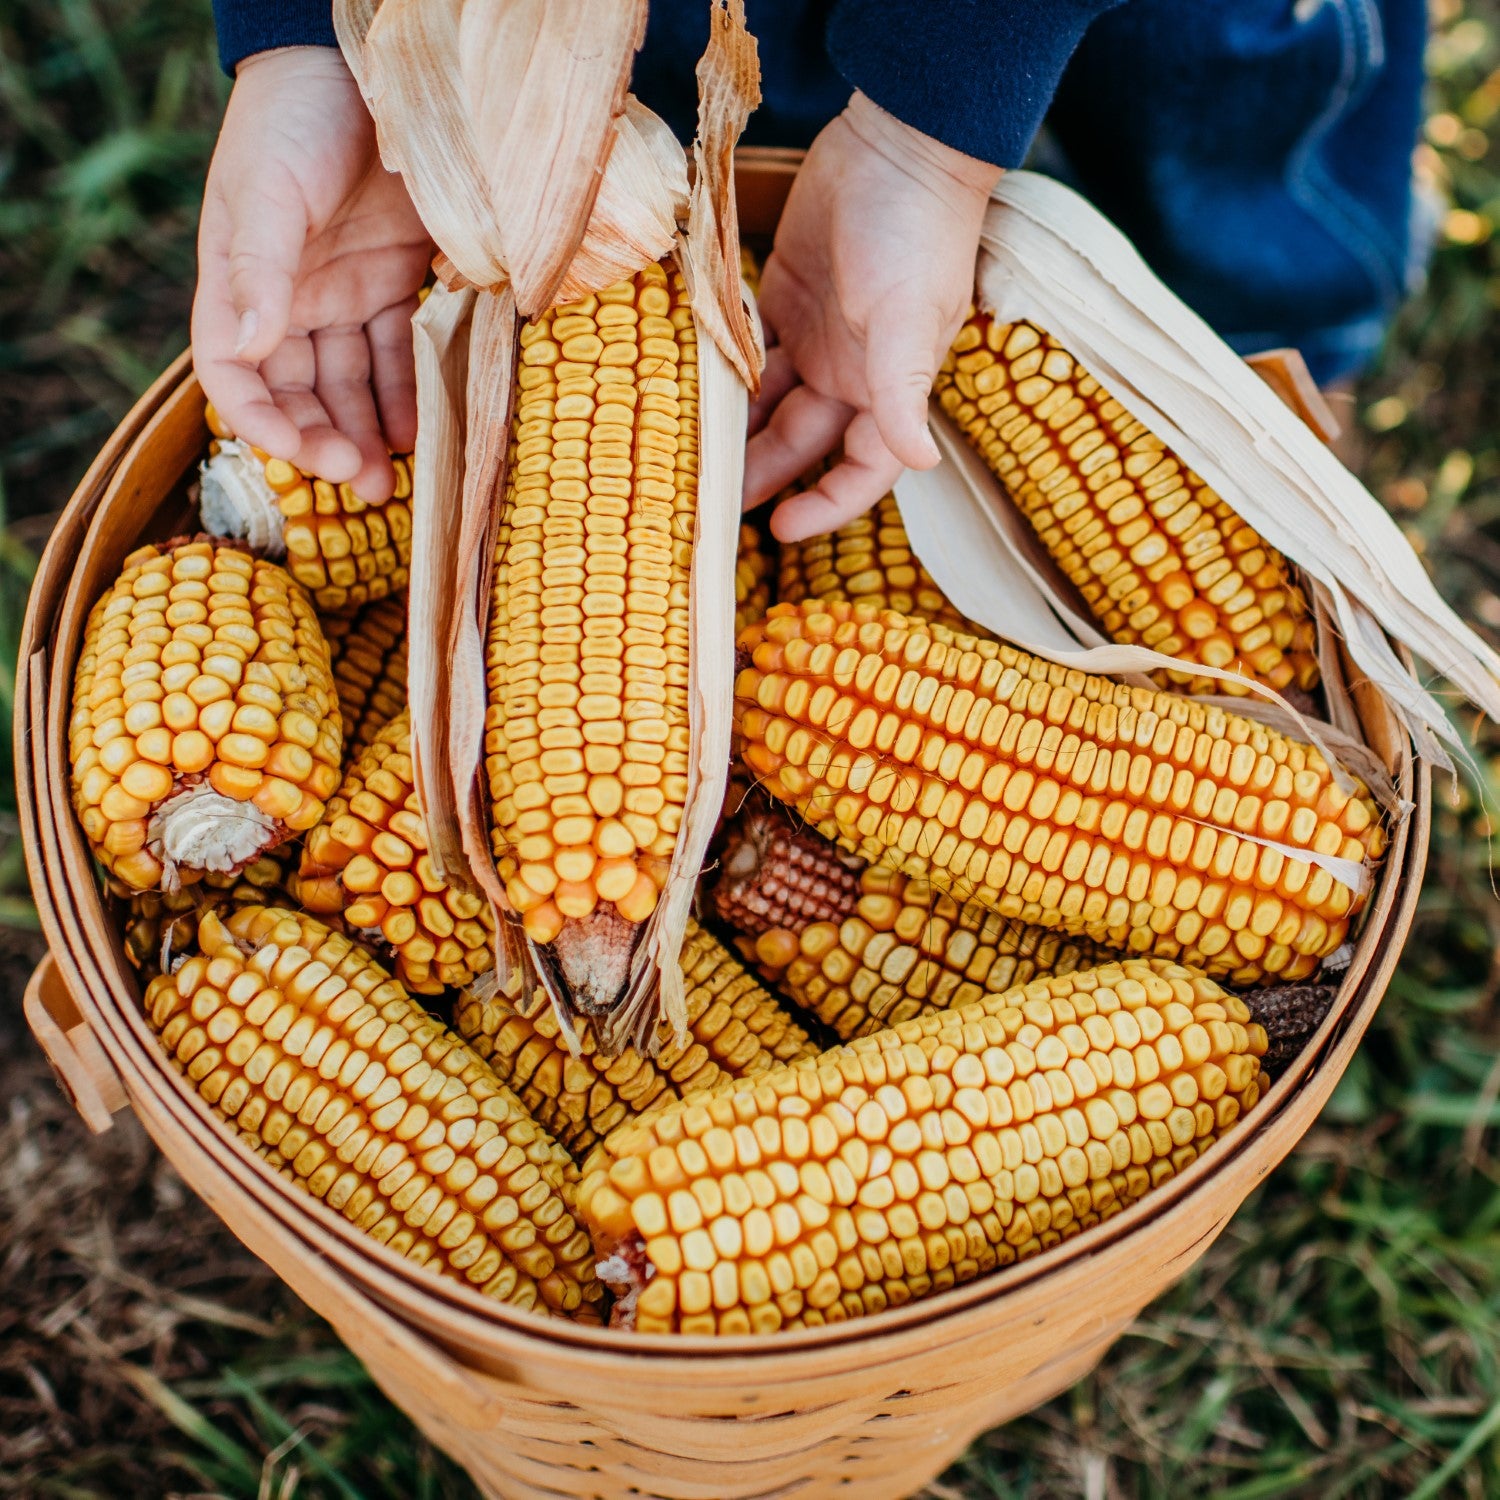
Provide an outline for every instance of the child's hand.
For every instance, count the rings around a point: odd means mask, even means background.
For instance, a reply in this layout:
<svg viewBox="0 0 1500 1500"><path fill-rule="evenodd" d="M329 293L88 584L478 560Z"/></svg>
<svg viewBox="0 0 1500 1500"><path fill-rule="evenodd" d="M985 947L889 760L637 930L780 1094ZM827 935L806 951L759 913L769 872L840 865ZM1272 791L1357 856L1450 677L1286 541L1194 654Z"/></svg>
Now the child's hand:
<svg viewBox="0 0 1500 1500"><path fill-rule="evenodd" d="M927 402L934 377L970 305L980 228L987 198L1001 172L902 124L857 93L846 110L819 134L795 180L762 279L760 307L770 347L762 392L752 411L745 486L747 504L758 505L843 442L844 458L811 492L782 503L773 516L773 531L785 541L827 532L869 509L891 486L904 467L930 468L939 460L927 423Z"/></svg>
<svg viewBox="0 0 1500 1500"><path fill-rule="evenodd" d="M362 499L389 498L395 481L387 450L409 451L416 437L415 385L410 321L433 248L399 177L382 169L372 120L339 52L327 47L299 47L258 54L240 65L206 183L199 237L199 279L192 320L195 367L207 395L236 436L334 482L350 481Z"/></svg>

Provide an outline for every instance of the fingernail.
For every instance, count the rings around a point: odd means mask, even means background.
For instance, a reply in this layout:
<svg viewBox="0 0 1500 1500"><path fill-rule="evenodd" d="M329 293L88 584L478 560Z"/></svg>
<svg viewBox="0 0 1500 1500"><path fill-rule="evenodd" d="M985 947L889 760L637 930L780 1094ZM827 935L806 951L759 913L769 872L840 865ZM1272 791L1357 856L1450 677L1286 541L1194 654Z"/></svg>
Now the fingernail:
<svg viewBox="0 0 1500 1500"><path fill-rule="evenodd" d="M923 431L924 447L929 460L932 465L940 463L941 455L930 427L924 426Z"/></svg>
<svg viewBox="0 0 1500 1500"><path fill-rule="evenodd" d="M258 316L255 310L251 309L243 312L240 316L234 353L239 358L254 338L258 328Z"/></svg>

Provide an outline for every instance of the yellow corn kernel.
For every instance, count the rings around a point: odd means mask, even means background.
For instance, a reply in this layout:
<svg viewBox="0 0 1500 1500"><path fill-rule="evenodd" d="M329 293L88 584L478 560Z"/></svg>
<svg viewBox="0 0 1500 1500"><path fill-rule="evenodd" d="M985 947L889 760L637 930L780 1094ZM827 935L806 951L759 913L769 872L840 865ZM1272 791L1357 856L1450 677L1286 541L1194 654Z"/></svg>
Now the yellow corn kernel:
<svg viewBox="0 0 1500 1500"><path fill-rule="evenodd" d="M493 966L494 919L486 900L441 881L428 858L427 834L413 782L409 711L404 709L375 736L367 750L355 759L319 825L308 833L301 860L298 895L311 912L339 914L357 932L393 955L396 977L413 993L434 995L469 983Z"/></svg>
<svg viewBox="0 0 1500 1500"><path fill-rule="evenodd" d="M638 1331L773 1331L856 1317L927 1295L1036 1254L1110 1217L1189 1165L1257 1102L1266 1036L1243 1003L1200 974L1157 959L1131 959L1029 984L953 1010L937 1011L815 1057L743 1081L727 1080L616 1130L585 1164L578 1205L602 1258L600 1271L618 1293L640 1292L625 1320ZM717 1212L705 1227L692 1210L707 1196Z"/></svg>
<svg viewBox="0 0 1500 1500"><path fill-rule="evenodd" d="M233 873L317 819L339 780L341 729L326 640L305 593L279 566L207 539L141 547L127 558L121 575L90 613L75 678L69 740L74 808L93 851L111 873L134 890L169 889L206 872Z"/></svg>
<svg viewBox="0 0 1500 1500"><path fill-rule="evenodd" d="M1377 860L1386 843L1377 806L1362 784L1344 793L1318 750L1240 716L1172 694L1126 686L1030 657L1014 648L864 605L812 602L776 606L739 643L751 660L736 683L736 716L744 760L766 791L798 808L824 835L848 849L1007 917L1083 935L1119 951L1157 953L1241 982L1305 977L1341 945L1366 893L1309 856L1347 859L1357 872Z"/></svg>
<svg viewBox="0 0 1500 1500"><path fill-rule="evenodd" d="M409 456L391 455L396 477L394 495L384 502L369 502L355 495L349 483L333 485L232 437L211 405L205 417L215 440L200 470L200 506L204 528L213 534L239 539L256 549L285 560L288 571L307 589L321 612L352 611L405 588L409 577L412 523L411 462Z"/></svg>
<svg viewBox="0 0 1500 1500"><path fill-rule="evenodd" d="M1314 620L1289 564L1169 449L1115 400L1052 337L1028 322L1001 324L973 309L937 379L934 389L944 407L1031 522L1046 548L1115 641L1146 646L1191 663L1231 669L1279 689L1310 690L1318 682ZM1163 673L1165 680L1194 692L1242 693L1246 690L1186 670Z"/></svg>
<svg viewBox="0 0 1500 1500"><path fill-rule="evenodd" d="M757 527L747 522L740 525L735 587L736 595L735 632L737 637L745 627L762 617L771 602L772 564L766 545Z"/></svg>
<svg viewBox="0 0 1500 1500"><path fill-rule="evenodd" d="M652 265L629 279L523 326L505 497L499 527L487 660L486 761L500 874L508 886L525 868L550 866L557 884L546 898L520 912L527 931L536 943L564 939L557 956L582 1009L599 1013L614 1004L635 936L626 929L652 914L687 797L689 581L697 493L698 381L695 332L679 273ZM584 874L585 852L603 857Z"/></svg>
<svg viewBox="0 0 1500 1500"><path fill-rule="evenodd" d="M199 952L146 990L145 1013L174 1065L247 1145L285 1176L390 1248L438 1272L523 1309L587 1315L600 1296L584 1238L571 1214L558 1149L470 1051L425 1014L403 989L349 943L315 924L274 909L246 907L225 924L210 913L199 923Z"/></svg>
<svg viewBox="0 0 1500 1500"><path fill-rule="evenodd" d="M931 619L955 629L973 631L977 628L955 609L912 551L894 494L887 494L868 512L827 535L781 544L777 596L782 603L815 599L872 603L910 615ZM785 498L816 483L816 472L777 498Z"/></svg>
<svg viewBox="0 0 1500 1500"><path fill-rule="evenodd" d="M1048 974L1067 974L1114 957L1093 941L1000 916L975 902L959 902L930 883L848 856L815 831L793 828L784 814L762 807L750 810L730 832L710 900L717 915L742 935L741 952L784 994L847 1041L933 1010L956 1007Z"/></svg>
<svg viewBox="0 0 1500 1500"><path fill-rule="evenodd" d="M746 1078L817 1051L806 1032L711 934L690 921L680 960L686 985L687 1033L680 1042L664 1027L660 1050L650 1059L630 1048L610 1059L600 1055L587 1022L579 1027L579 1056L571 1055L551 1009L544 1001L521 1008L499 995L462 994L455 1009L455 1027L516 1093L533 1116L576 1155L586 1151L614 1127L644 1110L726 1077Z"/></svg>
<svg viewBox="0 0 1500 1500"><path fill-rule="evenodd" d="M353 613L329 615L323 619L344 728L345 768L371 744L379 730L401 712L408 700L407 686L406 593L371 602Z"/></svg>

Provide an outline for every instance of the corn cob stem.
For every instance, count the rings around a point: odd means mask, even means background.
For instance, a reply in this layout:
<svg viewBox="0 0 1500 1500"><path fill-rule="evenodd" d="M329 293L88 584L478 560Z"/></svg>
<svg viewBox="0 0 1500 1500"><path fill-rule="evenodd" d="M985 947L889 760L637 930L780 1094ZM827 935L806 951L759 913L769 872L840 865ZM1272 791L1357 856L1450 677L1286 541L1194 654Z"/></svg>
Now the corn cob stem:
<svg viewBox="0 0 1500 1500"><path fill-rule="evenodd" d="M1157 960L1134 959L1032 984L955 1010L936 1012L746 1082L722 1084L616 1131L586 1164L578 1203L601 1255L600 1274L619 1296L614 1322L648 1332L756 1333L841 1321L898 1305L1040 1252L1118 1212L1189 1165L1256 1103L1265 1037L1243 1004L1200 974Z"/></svg>
<svg viewBox="0 0 1500 1500"><path fill-rule="evenodd" d="M143 547L126 559L123 573L90 614L76 674L70 733L74 807L94 853L112 874L134 890L167 889L204 872L234 873L277 844L316 823L337 783L342 736L325 640L307 598L282 568L210 538Z"/></svg>
<svg viewBox="0 0 1500 1500"><path fill-rule="evenodd" d="M249 906L224 924L211 912L199 924L200 952L147 988L145 1011L174 1064L247 1145L298 1186L320 1198L397 1254L508 1303L542 1312L583 1312L600 1296L583 1237L565 1202L557 1149L471 1052L424 1014L399 985L343 939L286 912Z"/></svg>
<svg viewBox="0 0 1500 1500"><path fill-rule="evenodd" d="M687 1035L680 1041L664 1034L659 1052L651 1059L630 1048L612 1058L601 1057L587 1022L579 1027L577 1054L569 1052L555 1014L546 1005L519 1008L503 996L464 993L455 1008L455 1028L515 1091L533 1116L575 1153L583 1153L616 1126L644 1110L726 1077L745 1078L817 1051L806 1032L712 935L690 922L680 959L687 990Z"/></svg>
<svg viewBox="0 0 1500 1500"><path fill-rule="evenodd" d="M655 265L591 298L555 310L524 325L506 496L500 524L488 650L487 758L496 851L508 898L533 943L547 947L574 1002L585 1015L609 1013L625 987L635 946L665 883L686 800L688 761L688 581L697 493L697 358L691 309L679 274Z"/></svg>
<svg viewBox="0 0 1500 1500"><path fill-rule="evenodd" d="M1309 690L1318 683L1314 622L1289 565L1204 482L1119 404L1048 335L1028 322L1001 324L973 309L934 385L942 405L1011 494L1063 571L1116 642L1140 644L1193 663L1234 670L1279 689ZM1193 692L1244 693L1245 689L1185 670L1163 676Z"/></svg>
<svg viewBox="0 0 1500 1500"><path fill-rule="evenodd" d="M299 875L299 897L310 911L341 915L349 925L393 953L397 978L414 993L441 994L447 986L463 986L493 966L493 919L484 900L451 886L438 876L428 855L427 832L416 795L411 757L409 712L403 709L352 764L324 819L306 838Z"/></svg>
<svg viewBox="0 0 1500 1500"><path fill-rule="evenodd" d="M1002 917L975 902L959 902L926 882L847 856L816 832L790 829L786 815L764 807L749 811L731 837L711 899L720 918L747 936L743 949L772 984L847 1041L933 1010L960 1006L1048 974L1065 974L1117 958L1088 939Z"/></svg>
<svg viewBox="0 0 1500 1500"><path fill-rule="evenodd" d="M1365 895L1312 857L1346 860L1361 872L1385 847L1376 806L1362 784L1343 792L1318 751L1247 719L1172 695L1127 687L1028 657L1015 649L865 606L811 603L777 606L740 641L752 660L737 681L737 715L745 760L771 794L798 807L819 830L845 847L1010 917L1084 935L1121 951L1155 951L1241 982L1305 977L1342 943Z"/></svg>

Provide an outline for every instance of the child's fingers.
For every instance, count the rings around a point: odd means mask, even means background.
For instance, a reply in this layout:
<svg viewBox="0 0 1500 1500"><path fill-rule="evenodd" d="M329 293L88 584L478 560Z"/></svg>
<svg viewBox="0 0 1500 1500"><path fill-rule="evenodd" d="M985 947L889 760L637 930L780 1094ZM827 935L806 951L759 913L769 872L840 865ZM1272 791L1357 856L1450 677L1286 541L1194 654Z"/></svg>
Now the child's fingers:
<svg viewBox="0 0 1500 1500"><path fill-rule="evenodd" d="M312 336L316 365L314 392L335 431L349 439L359 451L360 467L350 482L357 497L376 503L388 500L394 491L395 476L380 426L371 384L370 349L363 326L318 329Z"/></svg>
<svg viewBox="0 0 1500 1500"><path fill-rule="evenodd" d="M300 469L336 484L354 480L363 465L359 446L338 432L316 392L317 362L313 339L306 334L294 333L284 340L261 367L271 396L279 408L299 429L299 446L291 459Z"/></svg>
<svg viewBox="0 0 1500 1500"><path fill-rule="evenodd" d="M866 377L874 420L884 447L906 467L926 469L937 465L940 456L928 426L928 402L938 363L935 349L943 345L934 313L897 297L871 312L866 345Z"/></svg>
<svg viewBox="0 0 1500 1500"><path fill-rule="evenodd" d="M799 377L787 353L778 346L769 346L759 393L749 407L748 432L752 436L760 431L786 396L796 386Z"/></svg>
<svg viewBox="0 0 1500 1500"><path fill-rule="evenodd" d="M230 218L227 252L229 292L237 314L235 355L251 364L266 360L285 338L289 327L298 271L307 234L306 209L287 184L272 189L253 181L240 188L228 210Z"/></svg>
<svg viewBox="0 0 1500 1500"><path fill-rule="evenodd" d="M885 446L870 413L859 413L849 425L844 437L844 455L840 462L823 475L815 488L781 502L771 516L772 535L782 542L793 542L832 531L870 510L891 489L905 466Z"/></svg>
<svg viewBox="0 0 1500 1500"><path fill-rule="evenodd" d="M744 505L749 509L772 497L836 447L850 419L852 408L803 384L793 388L776 407L763 429L750 439L746 450Z"/></svg>
<svg viewBox="0 0 1500 1500"><path fill-rule="evenodd" d="M229 294L227 258L228 224L221 205L211 194L205 201L199 233L199 279L192 311L191 333L194 367L206 395L232 433L278 457L290 458L300 444L300 433L294 423L276 406L259 371L234 356L238 318Z"/></svg>
<svg viewBox="0 0 1500 1500"><path fill-rule="evenodd" d="M410 452L415 445L417 420L415 370L411 319L419 304L414 296L377 314L366 327L375 397L385 438L391 450L399 453Z"/></svg>

